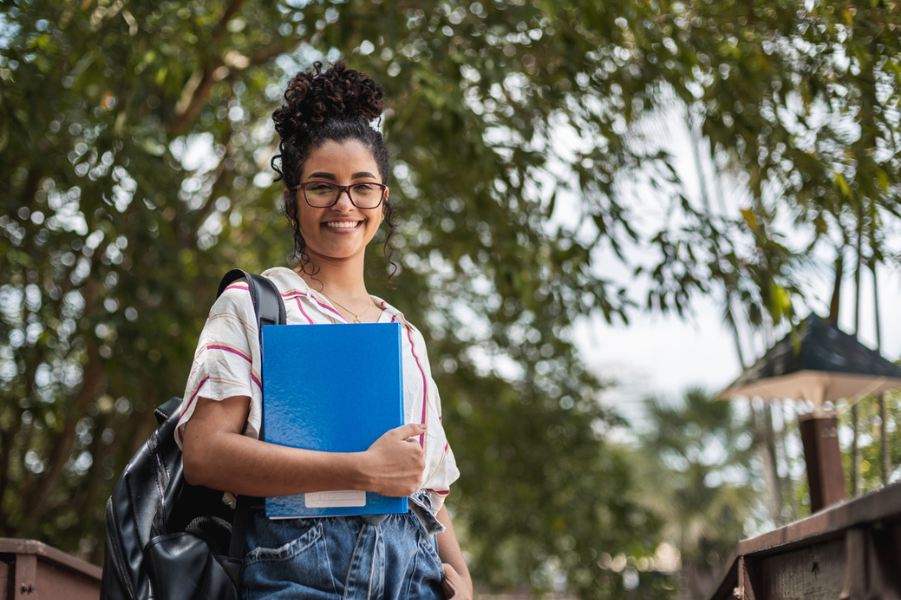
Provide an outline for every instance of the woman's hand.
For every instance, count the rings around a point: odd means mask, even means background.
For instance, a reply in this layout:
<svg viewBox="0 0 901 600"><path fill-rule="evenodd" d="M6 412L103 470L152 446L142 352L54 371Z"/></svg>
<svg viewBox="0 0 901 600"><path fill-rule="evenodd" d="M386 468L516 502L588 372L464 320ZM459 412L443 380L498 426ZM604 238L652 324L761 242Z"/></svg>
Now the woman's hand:
<svg viewBox="0 0 901 600"><path fill-rule="evenodd" d="M444 568L444 576L442 582L444 594L447 599L454 598L454 600L471 600L474 594L471 578L469 571L455 534L452 521L448 512L447 507L443 505L436 514L436 518L445 526L445 530L437 534L438 552Z"/></svg>
<svg viewBox="0 0 901 600"><path fill-rule="evenodd" d="M425 464L425 453L416 438L426 432L426 426L419 424L408 424L388 431L372 444L364 454L367 465L366 469L373 479L371 485L365 489L385 496L402 497L411 495L419 489Z"/></svg>
<svg viewBox="0 0 901 600"><path fill-rule="evenodd" d="M469 586L464 578L448 563L443 564L445 573L442 581L442 585L446 600L454 599L455 600L472 600L472 595Z"/></svg>
<svg viewBox="0 0 901 600"><path fill-rule="evenodd" d="M185 477L190 483L248 496L275 496L337 490L363 490L401 497L409 495L418 489L424 468L424 453L414 437L425 432L421 425L408 425L389 431L364 452L344 453L320 452L272 444L241 435L251 406L249 397L235 397L220 401L198 398L194 414L185 427L183 453Z"/></svg>

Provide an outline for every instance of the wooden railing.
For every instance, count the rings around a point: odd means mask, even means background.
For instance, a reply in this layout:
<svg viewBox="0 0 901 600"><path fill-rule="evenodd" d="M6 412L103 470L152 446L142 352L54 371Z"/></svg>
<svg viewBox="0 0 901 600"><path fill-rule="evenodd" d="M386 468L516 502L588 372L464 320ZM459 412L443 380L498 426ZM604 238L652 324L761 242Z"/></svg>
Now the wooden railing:
<svg viewBox="0 0 901 600"><path fill-rule="evenodd" d="M98 600L100 593L101 568L74 557L47 545L33 540L0 538L0 600Z"/></svg>
<svg viewBox="0 0 901 600"><path fill-rule="evenodd" d="M901 482L877 492L832 506L804 519L738 544L718 585L709 596L709 600L901 600ZM28 540L0 538L0 600L98 600L101 569L39 542Z"/></svg>
<svg viewBox="0 0 901 600"><path fill-rule="evenodd" d="M761 600L792 599L817 600L901 600L901 484L893 484L877 492L832 506L807 518L739 543L718 586L709 596L710 600Z"/></svg>

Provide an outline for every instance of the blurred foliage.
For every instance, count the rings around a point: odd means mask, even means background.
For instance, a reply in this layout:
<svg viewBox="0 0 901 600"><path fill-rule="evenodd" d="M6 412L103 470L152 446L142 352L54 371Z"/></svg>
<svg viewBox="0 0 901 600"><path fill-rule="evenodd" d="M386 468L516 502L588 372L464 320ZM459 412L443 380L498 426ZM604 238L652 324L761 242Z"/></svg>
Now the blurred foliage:
<svg viewBox="0 0 901 600"><path fill-rule="evenodd" d="M599 567L598 553L652 554L660 524L651 510L629 499L636 480L629 457L604 439L617 419L597 403L599 387L575 355L570 336L577 317L594 311L622 321L638 300L603 275L609 261L621 261L648 287L647 309L685 311L694 295L725 288L752 324L791 318L795 257L771 225L782 210L812 239L845 244L864 214L872 258L889 261L882 244L898 211L899 10L895 3L645 2L326 2L83 0L11 0L0 15L0 535L33 537L98 561L102 550L102 507L118 472L153 427L152 408L182 390L194 346L220 275L233 265L255 270L286 262L292 244L268 163L275 145L269 117L289 76L318 58L344 56L385 85L388 104L382 125L394 153L393 192L404 225L395 240L398 290L386 289L386 263L370 252L370 290L397 305L424 333L444 400L447 428L464 475L450 501L480 586L548 590L559 581L586 598L626 594L621 576ZM644 114L683 106L717 155L753 192L741 218L717 213L688 199L666 148L638 127ZM635 592L652 597L663 589L643 582ZM634 259L636 246L650 251L651 259Z"/></svg>
<svg viewBox="0 0 901 600"><path fill-rule="evenodd" d="M636 451L635 463L641 474L637 491L639 500L664 524L659 535L679 550L682 563L680 578L683 598L700 598L706 596L717 582L736 543L747 536L756 524L760 495L753 484L756 452L747 414L742 417L741 404L721 400L701 389L689 389L676 403L654 398L647 399L648 420Z"/></svg>
<svg viewBox="0 0 901 600"><path fill-rule="evenodd" d="M901 463L901 433L898 429L898 424L901 420L901 403L899 399L900 393L896 390L884 394L885 408L886 449L888 454L887 471L883 472L883 449L881 441L881 424L882 418L878 398L874 396L866 396L857 403L858 408L859 488L859 494L866 494L882 488L886 484L901 481L901 471L898 467ZM839 425L849 433L845 438L850 438L853 428L851 411L839 409ZM846 475L852 473L852 453L845 447L843 468ZM854 495L851 480L849 476L849 496Z"/></svg>

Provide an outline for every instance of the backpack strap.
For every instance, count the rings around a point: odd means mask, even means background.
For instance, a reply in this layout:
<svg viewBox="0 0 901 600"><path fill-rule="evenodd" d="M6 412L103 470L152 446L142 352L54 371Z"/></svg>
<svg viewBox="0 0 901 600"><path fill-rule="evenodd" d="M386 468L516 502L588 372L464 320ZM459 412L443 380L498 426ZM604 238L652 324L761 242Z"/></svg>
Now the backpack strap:
<svg viewBox="0 0 901 600"><path fill-rule="evenodd" d="M217 293L217 299L230 284L239 279L246 279L257 319L258 329L261 335L263 325L285 324L286 320L285 307L278 289L268 278L239 269L233 269L224 276L220 283Z"/></svg>
<svg viewBox="0 0 901 600"><path fill-rule="evenodd" d="M217 293L217 299L231 283L242 278L246 279L256 315L262 353L262 326L267 325L286 324L286 315L284 303L278 290L274 283L268 278L239 269L233 269L226 274L220 283ZM238 496L236 508L232 524L232 529L229 550L229 558L243 558L247 532L250 518L250 509L259 499L246 496ZM263 439L263 428L261 419L260 434L260 439Z"/></svg>
<svg viewBox="0 0 901 600"><path fill-rule="evenodd" d="M262 329L264 325L286 324L286 310L280 293L274 283L268 278L239 269L233 269L226 274L220 283L217 293L217 299L231 283L242 278L246 280L257 320L261 354L262 356ZM259 439L264 439L263 423L261 418Z"/></svg>

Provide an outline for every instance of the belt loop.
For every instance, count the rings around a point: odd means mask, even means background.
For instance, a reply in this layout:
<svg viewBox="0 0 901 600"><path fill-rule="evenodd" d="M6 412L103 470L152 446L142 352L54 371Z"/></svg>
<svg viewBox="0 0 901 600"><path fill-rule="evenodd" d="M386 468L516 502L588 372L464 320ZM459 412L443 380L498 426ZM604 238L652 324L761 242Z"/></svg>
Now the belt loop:
<svg viewBox="0 0 901 600"><path fill-rule="evenodd" d="M428 496L428 492L424 490L419 490L421 491L408 498L408 504L410 511L417 517L426 533L430 535L442 532L446 529L437 519L431 509L431 502Z"/></svg>

